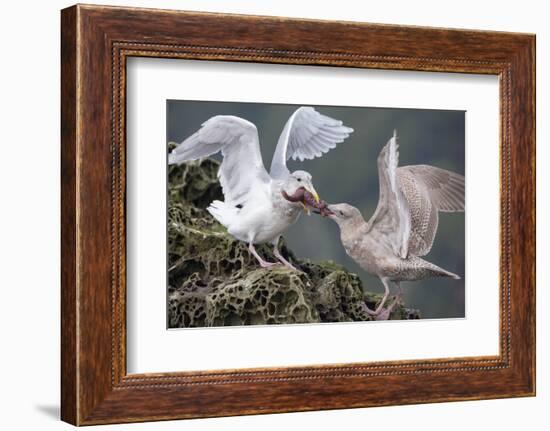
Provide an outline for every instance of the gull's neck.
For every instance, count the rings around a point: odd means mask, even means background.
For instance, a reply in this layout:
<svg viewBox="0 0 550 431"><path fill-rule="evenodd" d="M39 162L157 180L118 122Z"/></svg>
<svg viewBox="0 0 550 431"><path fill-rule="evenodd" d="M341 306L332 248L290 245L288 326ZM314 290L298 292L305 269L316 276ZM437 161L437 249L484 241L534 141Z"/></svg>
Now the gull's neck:
<svg viewBox="0 0 550 431"><path fill-rule="evenodd" d="M303 210L301 205L297 203L290 202L282 196L282 192L285 181L283 179L279 180L274 180L271 188L272 198L274 205L275 210L281 211L283 216L293 219L297 219L297 218Z"/></svg>
<svg viewBox="0 0 550 431"><path fill-rule="evenodd" d="M361 218L356 218L339 223L341 240L345 248L350 250L354 247L356 242L368 233L369 229L369 225Z"/></svg>

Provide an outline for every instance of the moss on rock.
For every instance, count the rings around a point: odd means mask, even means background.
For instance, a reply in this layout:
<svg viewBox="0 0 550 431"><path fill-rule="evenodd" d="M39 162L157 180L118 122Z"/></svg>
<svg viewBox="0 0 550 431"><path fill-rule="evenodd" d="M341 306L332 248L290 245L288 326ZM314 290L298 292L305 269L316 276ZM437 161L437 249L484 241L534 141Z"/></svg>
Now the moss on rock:
<svg viewBox="0 0 550 431"><path fill-rule="evenodd" d="M281 254L304 272L292 271L282 266L270 269L261 268L248 251L246 244L234 239L205 209L213 199L223 199L221 188L217 178L219 163L210 159L169 167L168 256L168 319L170 328L265 324L282 324L357 321L372 320L364 310L365 302L372 307L381 299L381 295L363 291L360 278L334 262L315 262L297 259L282 240ZM418 312L396 306L391 319L418 318ZM267 259L274 260L271 251L266 245L257 247L259 253Z"/></svg>

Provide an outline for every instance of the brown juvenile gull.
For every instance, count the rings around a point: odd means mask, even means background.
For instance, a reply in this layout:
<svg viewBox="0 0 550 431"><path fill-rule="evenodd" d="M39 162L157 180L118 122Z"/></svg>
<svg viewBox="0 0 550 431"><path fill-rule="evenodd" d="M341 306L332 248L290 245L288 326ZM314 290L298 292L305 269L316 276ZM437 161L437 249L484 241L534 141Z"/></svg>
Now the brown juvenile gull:
<svg viewBox="0 0 550 431"><path fill-rule="evenodd" d="M260 151L258 132L255 125L244 119L235 116L219 115L208 119L198 131L179 144L169 155L169 164L177 164L209 156L221 151L223 158L218 174L224 196L224 201L214 200L207 209L236 239L249 243L249 250L263 267L270 267L277 264L263 260L253 245L268 242L273 244L274 256L286 266L296 270L279 252L278 244L281 234L297 220L303 209L308 210L303 199L292 201L285 198L283 192L288 196L294 196L297 190L302 188L315 197L316 203L321 201L312 184L312 176L307 172L299 170L291 173L286 166L287 159L302 160L319 157L346 139L353 130L340 121L321 114L311 107L300 107L289 118L281 134L273 157L269 175L264 167Z"/></svg>
<svg viewBox="0 0 550 431"><path fill-rule="evenodd" d="M438 225L438 213L464 211L465 203L465 189L464 176L442 169L427 165L415 165L398 167L398 148L396 131L377 158L380 188L378 205L373 216L367 223L357 208L345 203L327 206L332 214L328 216L339 225L342 243L347 253L351 257L366 271L380 278L385 288L384 297L376 309L372 310L366 307L368 313L380 320L387 320L394 306L402 298L401 281L413 281L433 277L449 277L460 279L458 275L441 268L421 258L429 252L433 244ZM383 308L388 298L390 281L397 286L399 293L390 307Z"/></svg>

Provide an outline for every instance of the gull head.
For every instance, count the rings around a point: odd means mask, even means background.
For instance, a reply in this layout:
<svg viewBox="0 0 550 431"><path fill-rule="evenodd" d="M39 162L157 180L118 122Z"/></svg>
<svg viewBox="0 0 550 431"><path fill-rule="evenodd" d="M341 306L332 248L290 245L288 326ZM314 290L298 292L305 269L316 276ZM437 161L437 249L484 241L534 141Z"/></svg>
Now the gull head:
<svg viewBox="0 0 550 431"><path fill-rule="evenodd" d="M340 226L346 225L351 222L359 221L363 220L361 213L357 208L349 204L345 203L336 204L328 205L327 209L328 208L332 214L327 216L336 222Z"/></svg>
<svg viewBox="0 0 550 431"><path fill-rule="evenodd" d="M320 202L319 196L312 184L312 177L310 173L302 170L297 170L290 174L285 180L282 188L284 193L287 197L287 200L302 207L309 215L309 210L303 201L303 193L299 192L307 191L313 198L316 204ZM288 196L295 196L297 199L289 199Z"/></svg>
<svg viewBox="0 0 550 431"><path fill-rule="evenodd" d="M297 170L288 176L283 186L283 188L289 195L293 195L298 189L303 188L314 196L315 199L318 203L320 199L318 194L313 186L312 181L312 176L307 171Z"/></svg>

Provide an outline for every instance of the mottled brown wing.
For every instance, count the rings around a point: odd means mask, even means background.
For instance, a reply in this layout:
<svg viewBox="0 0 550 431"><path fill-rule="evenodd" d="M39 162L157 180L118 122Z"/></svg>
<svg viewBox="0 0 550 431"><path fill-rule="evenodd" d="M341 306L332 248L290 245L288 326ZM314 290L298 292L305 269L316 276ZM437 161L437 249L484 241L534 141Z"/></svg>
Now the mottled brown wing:
<svg viewBox="0 0 550 431"><path fill-rule="evenodd" d="M426 165L414 165L397 168L397 176L400 187L407 200L410 213L411 225L411 230L408 247L409 253L419 256L423 256L431 250L438 227L438 211L449 212L464 211L465 201L465 189L464 176L442 169Z"/></svg>

